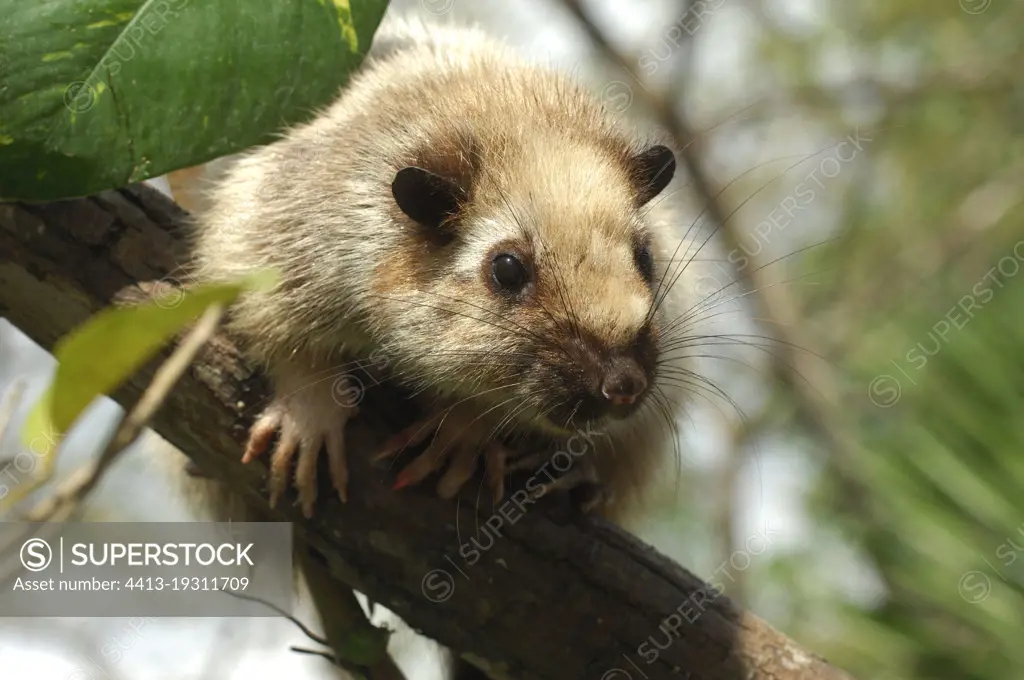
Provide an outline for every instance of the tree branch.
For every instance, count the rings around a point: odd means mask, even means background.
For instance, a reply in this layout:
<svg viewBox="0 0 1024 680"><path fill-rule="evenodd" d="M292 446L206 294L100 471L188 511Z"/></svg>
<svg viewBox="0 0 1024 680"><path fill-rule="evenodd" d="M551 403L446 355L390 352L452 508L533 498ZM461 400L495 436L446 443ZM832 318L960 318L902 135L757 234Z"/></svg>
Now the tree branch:
<svg viewBox="0 0 1024 680"><path fill-rule="evenodd" d="M294 521L297 535L322 558L335 577L395 611L414 628L486 666L492 674L526 680L580 678L695 678L706 680L839 680L847 677L750 614L741 611L687 571L613 526L567 514L554 497L515 513L515 505L476 509L472 495L458 504L437 499L425 490L391 492L388 472L369 468L369 455L399 423L401 403L387 384L369 390L350 435L351 499L345 506L325 492L315 521L305 521L296 507L285 504L272 511L267 505L261 464L241 465L240 457L248 426L268 396L264 379L243 362L228 339L215 335L153 419L153 428L192 458L207 474L224 481L273 520ZM0 204L0 313L46 348L127 289L145 295L141 282L174 279L184 258L183 212L156 191L138 186L93 197L36 206ZM135 403L169 350L112 396L123 404ZM474 539L473 552L462 549Z"/></svg>

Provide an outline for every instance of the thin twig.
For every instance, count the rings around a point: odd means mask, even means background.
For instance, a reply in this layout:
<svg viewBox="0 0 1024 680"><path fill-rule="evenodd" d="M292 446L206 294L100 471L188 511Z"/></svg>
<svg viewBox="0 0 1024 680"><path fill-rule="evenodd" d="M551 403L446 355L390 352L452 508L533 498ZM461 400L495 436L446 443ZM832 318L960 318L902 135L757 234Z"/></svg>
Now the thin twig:
<svg viewBox="0 0 1024 680"><path fill-rule="evenodd" d="M314 633L306 624L277 605L262 598L228 590L223 592L238 599L254 602L262 605L289 621L299 629L310 640L325 647L331 647L327 639ZM367 675L368 670L339 657L327 650L315 650L294 646L289 646L290 651L323 657L336 666L363 677Z"/></svg>
<svg viewBox="0 0 1024 680"><path fill-rule="evenodd" d="M339 666L340 665L338 661L330 652L322 650L315 650L291 645L288 650L296 653L322 657L327 660L333 665Z"/></svg>
<svg viewBox="0 0 1024 680"><path fill-rule="evenodd" d="M328 641L315 633L299 619L292 615L282 608L271 602L262 598L234 591L226 590L222 592L238 599L254 602L263 605L289 621L311 640L324 646L329 646Z"/></svg>

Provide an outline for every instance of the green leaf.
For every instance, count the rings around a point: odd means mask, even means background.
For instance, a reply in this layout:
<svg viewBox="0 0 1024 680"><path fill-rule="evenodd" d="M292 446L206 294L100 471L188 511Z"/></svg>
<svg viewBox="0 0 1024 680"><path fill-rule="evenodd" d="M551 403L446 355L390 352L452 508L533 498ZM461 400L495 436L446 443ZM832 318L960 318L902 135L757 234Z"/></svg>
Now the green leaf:
<svg viewBox="0 0 1024 680"><path fill-rule="evenodd" d="M135 182L271 141L281 128L300 123L334 99L352 70L362 61L387 4L386 0L279 0L275 2L175 0L0 0L0 199L46 200L83 195Z"/></svg>
<svg viewBox="0 0 1024 680"><path fill-rule="evenodd" d="M149 360L176 334L193 322L210 306L217 303L228 305L245 289L266 289L274 284L274 274L261 272L238 282L200 286L183 293L177 292L138 306L107 309L96 314L84 324L60 340L53 350L59 364L53 381L30 415L22 432L24 443L44 441L44 450L35 449L38 455L48 456L56 446L58 439L96 397L111 392Z"/></svg>

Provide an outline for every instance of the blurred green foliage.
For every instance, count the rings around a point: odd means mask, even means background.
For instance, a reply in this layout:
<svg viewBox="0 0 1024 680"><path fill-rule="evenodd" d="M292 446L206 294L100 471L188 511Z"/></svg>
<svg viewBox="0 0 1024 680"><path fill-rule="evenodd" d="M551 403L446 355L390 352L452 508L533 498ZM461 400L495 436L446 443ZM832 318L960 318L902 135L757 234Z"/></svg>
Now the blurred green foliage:
<svg viewBox="0 0 1024 680"><path fill-rule="evenodd" d="M854 126L868 122L877 134L844 188L835 242L805 258L820 272L820 286L792 290L815 349L828 357L841 392L841 419L828 425L843 429L852 441L846 466L825 445L812 499L817 535L807 546L774 563L757 588L786 587L789 604L785 618L774 623L857 677L881 680L915 678L971 680L1018 677L1024 668L1024 440L1024 77L1024 3L1008 0L883 0L814 2L821 23L795 32L770 9L780 4L766 0L760 4L766 30L759 48L766 77L794 114L841 137ZM853 548L862 570L839 585L825 583L821 568L834 537ZM781 403L794 401L789 389L771 385ZM828 63L844 63L840 77L824 68Z"/></svg>

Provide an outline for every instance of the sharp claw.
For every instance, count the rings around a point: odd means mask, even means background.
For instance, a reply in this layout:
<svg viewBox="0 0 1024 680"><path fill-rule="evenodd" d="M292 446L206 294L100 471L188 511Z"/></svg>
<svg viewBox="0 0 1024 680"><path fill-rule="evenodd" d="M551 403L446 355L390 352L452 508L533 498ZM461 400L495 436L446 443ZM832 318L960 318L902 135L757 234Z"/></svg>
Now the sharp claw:
<svg viewBox="0 0 1024 680"><path fill-rule="evenodd" d="M282 484L272 476L270 480L270 493L269 504L272 509L277 507L284 490L284 485Z"/></svg>
<svg viewBox="0 0 1024 680"><path fill-rule="evenodd" d="M443 412L431 417L414 423L389 438L384 444L379 452L372 457L371 461L376 462L393 457L405 449L417 445L426 439L434 431L444 414Z"/></svg>
<svg viewBox="0 0 1024 680"><path fill-rule="evenodd" d="M429 447L399 473L393 490L397 490L420 482L429 475L443 465L449 454L451 448L449 444L440 440L440 438L436 438Z"/></svg>
<svg viewBox="0 0 1024 680"><path fill-rule="evenodd" d="M487 482L496 504L504 497L504 477L507 471L508 449L502 445L489 442L472 441L472 432L467 438L466 433L468 428L463 417L446 418L451 409L437 412L433 417L416 422L389 438L371 460L375 462L393 457L403 450L420 443L433 433L435 438L426 449L421 453L398 474L392 487L395 491L417 484L444 465L455 454L453 459L438 483L436 491L441 498L449 499L455 496L475 473L479 456L484 455L487 462Z"/></svg>
<svg viewBox="0 0 1024 680"><path fill-rule="evenodd" d="M401 451L404 447L395 443L396 436L388 439L379 451L371 457L371 463L376 463L386 459L392 457Z"/></svg>
<svg viewBox="0 0 1024 680"><path fill-rule="evenodd" d="M338 494L339 498L343 503L347 502L347 490L348 472L343 431L330 431L325 438L332 483Z"/></svg>
<svg viewBox="0 0 1024 680"><path fill-rule="evenodd" d="M316 465L321 446L321 440L317 438L303 441L299 446L298 460L295 472L295 483L304 515L308 518L312 516L317 494L317 474Z"/></svg>
<svg viewBox="0 0 1024 680"><path fill-rule="evenodd" d="M592 463L584 460L551 482L540 485L532 495L535 500L543 497L552 492L560 490L569 491L586 484L593 485L599 485L597 472Z"/></svg>
<svg viewBox="0 0 1024 680"><path fill-rule="evenodd" d="M277 415L268 413L262 416L255 422L250 430L250 434L242 460L245 465L261 455L269 448L269 444L278 430L280 420Z"/></svg>
<svg viewBox="0 0 1024 680"><path fill-rule="evenodd" d="M283 494L286 487L286 484L272 476L270 480L270 504L271 508L276 508Z"/></svg>
<svg viewBox="0 0 1024 680"><path fill-rule="evenodd" d="M397 491L405 487L415 483L414 476L407 467L401 471L398 475L395 483L392 488L393 491Z"/></svg>
<svg viewBox="0 0 1024 680"><path fill-rule="evenodd" d="M433 472L441 465L441 457L429 450L423 453L399 472L392 490L399 490L407 486L416 485Z"/></svg>
<svg viewBox="0 0 1024 680"><path fill-rule="evenodd" d="M271 506L276 507L277 503L283 495L288 483L291 464L298 450L299 442L293 431L286 427L280 434L279 440L271 457L270 474Z"/></svg>

